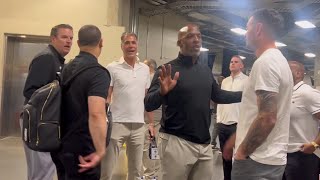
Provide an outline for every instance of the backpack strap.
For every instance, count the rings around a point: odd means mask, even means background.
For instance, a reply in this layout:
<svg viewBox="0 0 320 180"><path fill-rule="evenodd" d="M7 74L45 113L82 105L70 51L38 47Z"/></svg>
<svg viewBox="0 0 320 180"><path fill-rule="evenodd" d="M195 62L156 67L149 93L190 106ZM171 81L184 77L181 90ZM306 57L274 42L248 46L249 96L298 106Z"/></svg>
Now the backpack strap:
<svg viewBox="0 0 320 180"><path fill-rule="evenodd" d="M92 68L97 67L101 68L107 71L108 72L105 68L98 64L90 64L90 65L83 67L78 70L73 74L64 82L63 82L62 86L68 86L74 79L76 77L81 73L87 70Z"/></svg>
<svg viewBox="0 0 320 180"><path fill-rule="evenodd" d="M62 88L66 88L74 79L77 76L81 73L89 69L96 67L98 67L106 71L109 75L110 77L110 74L108 70L102 66L98 64L91 64L87 66L81 68L68 78L65 83L61 84ZM76 131L76 129L82 125L81 122L78 122L77 125L73 126L75 127L73 128L64 135L61 140L63 141L67 139L72 133ZM77 119L79 116L78 114L78 116Z"/></svg>

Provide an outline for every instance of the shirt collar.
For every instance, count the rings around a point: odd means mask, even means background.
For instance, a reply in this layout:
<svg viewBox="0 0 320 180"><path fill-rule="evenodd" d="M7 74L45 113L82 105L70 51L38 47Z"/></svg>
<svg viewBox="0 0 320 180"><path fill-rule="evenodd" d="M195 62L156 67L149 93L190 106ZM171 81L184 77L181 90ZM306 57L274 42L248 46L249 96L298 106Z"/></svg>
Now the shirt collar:
<svg viewBox="0 0 320 180"><path fill-rule="evenodd" d="M240 70L240 73L236 75L233 79L239 78L239 77L243 75L243 74Z"/></svg>
<svg viewBox="0 0 320 180"><path fill-rule="evenodd" d="M182 54L179 52L178 59L181 59L179 60L183 63L181 64L188 65L193 65L192 58L192 56L186 56ZM199 59L199 56L198 58L195 64L197 64Z"/></svg>
<svg viewBox="0 0 320 180"><path fill-rule="evenodd" d="M129 66L130 66L124 59L123 55L119 60L115 61L121 64L125 64ZM139 66L141 62L140 61L139 57L136 56L136 64L139 64Z"/></svg>
<svg viewBox="0 0 320 180"><path fill-rule="evenodd" d="M61 56L61 54L57 51L53 45L49 44L48 46L52 52L56 55L56 58L57 56L59 60L63 65L65 61L65 58Z"/></svg>
<svg viewBox="0 0 320 180"><path fill-rule="evenodd" d="M82 56L86 56L87 58L88 59L92 60L96 62L98 62L97 58L95 56L90 53L84 51L80 51L79 55Z"/></svg>
<svg viewBox="0 0 320 180"><path fill-rule="evenodd" d="M295 85L294 84L293 90L296 91L299 87L303 85L304 83L305 82L301 81L300 82Z"/></svg>

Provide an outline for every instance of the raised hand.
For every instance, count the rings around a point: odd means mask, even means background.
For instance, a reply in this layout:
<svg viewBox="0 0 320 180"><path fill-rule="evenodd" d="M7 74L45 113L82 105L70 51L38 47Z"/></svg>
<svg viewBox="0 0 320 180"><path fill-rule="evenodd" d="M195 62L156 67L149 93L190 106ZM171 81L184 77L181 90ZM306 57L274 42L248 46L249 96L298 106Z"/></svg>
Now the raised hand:
<svg viewBox="0 0 320 180"><path fill-rule="evenodd" d="M179 72L176 72L173 79L172 80L171 73L171 66L170 63L167 67L167 69L163 64L162 66L160 72L159 70L160 76L159 74L160 88L160 93L163 97L165 95L175 87L177 83L177 81L179 77Z"/></svg>

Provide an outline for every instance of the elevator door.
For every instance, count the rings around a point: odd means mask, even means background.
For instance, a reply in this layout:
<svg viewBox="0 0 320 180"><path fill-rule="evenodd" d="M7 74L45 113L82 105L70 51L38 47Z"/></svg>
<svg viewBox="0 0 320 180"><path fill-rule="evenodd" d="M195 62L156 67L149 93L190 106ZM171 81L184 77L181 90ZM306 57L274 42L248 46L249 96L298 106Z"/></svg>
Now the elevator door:
<svg viewBox="0 0 320 180"><path fill-rule="evenodd" d="M6 35L6 52L5 56L3 84L2 99L1 119L0 121L1 125L0 134L2 136L20 136L19 116L22 109L24 100L23 91L24 85L28 72L29 65L34 56L46 47L49 42L49 37L24 36L12 35Z"/></svg>

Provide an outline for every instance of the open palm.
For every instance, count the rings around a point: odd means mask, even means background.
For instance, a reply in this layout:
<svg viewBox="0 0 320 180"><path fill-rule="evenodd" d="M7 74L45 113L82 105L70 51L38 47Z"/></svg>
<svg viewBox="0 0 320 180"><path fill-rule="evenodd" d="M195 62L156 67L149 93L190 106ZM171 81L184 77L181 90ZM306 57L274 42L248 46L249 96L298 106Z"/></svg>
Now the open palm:
<svg viewBox="0 0 320 180"><path fill-rule="evenodd" d="M167 67L167 69L163 64L161 68L160 73L159 79L161 88L160 89L160 93L161 95L165 95L175 87L177 83L177 81L179 77L179 72L176 72L172 80L171 73L171 67L170 63Z"/></svg>

